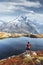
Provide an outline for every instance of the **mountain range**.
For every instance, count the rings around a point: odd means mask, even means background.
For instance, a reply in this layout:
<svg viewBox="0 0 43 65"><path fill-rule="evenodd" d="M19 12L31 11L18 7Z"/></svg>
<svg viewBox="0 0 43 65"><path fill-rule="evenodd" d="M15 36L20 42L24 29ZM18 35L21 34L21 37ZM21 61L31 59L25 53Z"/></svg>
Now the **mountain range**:
<svg viewBox="0 0 43 65"><path fill-rule="evenodd" d="M43 24L41 24L38 22L34 20L35 21L32 21L28 18L30 17L24 16L18 16L17 18L13 20L8 22L1 20L0 21L0 32L4 32L13 33L27 33L38 34L42 34L43 32Z"/></svg>

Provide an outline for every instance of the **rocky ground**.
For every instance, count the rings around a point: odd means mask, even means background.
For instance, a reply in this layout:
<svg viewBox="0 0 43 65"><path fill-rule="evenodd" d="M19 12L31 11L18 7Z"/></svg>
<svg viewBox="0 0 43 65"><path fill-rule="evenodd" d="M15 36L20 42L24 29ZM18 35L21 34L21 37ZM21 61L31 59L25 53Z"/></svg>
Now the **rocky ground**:
<svg viewBox="0 0 43 65"><path fill-rule="evenodd" d="M14 56L10 57L6 58L8 59L0 60L0 65L43 65L43 51L39 51L35 52L33 51L29 51L31 52L26 53L28 52L25 52L15 57Z"/></svg>

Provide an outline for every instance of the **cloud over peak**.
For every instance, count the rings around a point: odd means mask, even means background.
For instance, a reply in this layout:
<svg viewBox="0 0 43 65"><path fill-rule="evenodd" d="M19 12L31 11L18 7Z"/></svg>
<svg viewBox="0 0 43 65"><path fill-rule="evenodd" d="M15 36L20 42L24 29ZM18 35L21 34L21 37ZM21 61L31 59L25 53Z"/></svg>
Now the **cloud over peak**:
<svg viewBox="0 0 43 65"><path fill-rule="evenodd" d="M1 18L2 21L2 18L6 20L5 18L9 19L14 18L15 16L25 15L25 14L28 14L28 15L31 14L32 17L34 14L38 14L38 15L40 14L41 15L42 14L43 15L43 5L40 3L43 2L42 0L0 0L0 17L3 17ZM37 20L37 15L35 15ZM41 16L40 19L41 19ZM40 1L41 1L41 2ZM38 13L39 13L39 14ZM43 16L42 17L43 17ZM4 18L3 18L4 17ZM8 18L7 17L8 17ZM33 17L34 18L34 17Z"/></svg>
<svg viewBox="0 0 43 65"><path fill-rule="evenodd" d="M6 12L4 13L12 12L10 13L15 12L15 9L17 11L18 10L26 12L24 11L28 12L27 11L25 8L25 7L29 7L40 8L41 6L42 5L38 2L29 2L31 1L27 2L26 0L22 0L22 2L17 2L19 3L15 2L0 2L0 14L2 11L2 13Z"/></svg>

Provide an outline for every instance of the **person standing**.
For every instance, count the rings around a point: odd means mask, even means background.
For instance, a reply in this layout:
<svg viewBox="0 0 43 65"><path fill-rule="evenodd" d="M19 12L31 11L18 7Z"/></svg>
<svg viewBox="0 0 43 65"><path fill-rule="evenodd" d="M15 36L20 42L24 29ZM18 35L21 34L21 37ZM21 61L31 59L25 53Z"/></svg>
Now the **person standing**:
<svg viewBox="0 0 43 65"><path fill-rule="evenodd" d="M31 46L30 42L28 42L26 48L26 52L29 53L30 51Z"/></svg>

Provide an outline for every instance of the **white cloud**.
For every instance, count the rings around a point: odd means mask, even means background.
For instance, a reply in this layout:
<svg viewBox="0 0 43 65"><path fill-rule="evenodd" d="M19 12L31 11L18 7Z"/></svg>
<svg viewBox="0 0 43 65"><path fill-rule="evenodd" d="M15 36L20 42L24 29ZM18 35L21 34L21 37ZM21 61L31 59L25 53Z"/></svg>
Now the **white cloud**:
<svg viewBox="0 0 43 65"><path fill-rule="evenodd" d="M35 13L29 12L31 13L25 15L30 19L30 20L36 22L33 20L35 20L40 23L43 23L43 14L36 13L34 12Z"/></svg>
<svg viewBox="0 0 43 65"><path fill-rule="evenodd" d="M12 12L13 9L17 9L16 8L14 5L14 3L10 3L4 2L6 3L0 3L0 12Z"/></svg>
<svg viewBox="0 0 43 65"><path fill-rule="evenodd" d="M13 13L13 11L16 15L15 11L17 10L18 12L18 9L20 13L20 11L28 13L27 15L28 15L31 20L34 20L35 19L39 21L43 21L43 14L40 14L36 13L33 11L26 9L25 7L32 7L38 8L42 6L38 1L36 2L32 2L24 0L20 0L20 2L16 3L18 2L1 2L0 5L0 13L5 13L3 14L10 12L8 13ZM16 17L14 16L10 15L12 16L6 15L8 16L3 15L2 17L0 14L0 20L6 21L6 22L10 21ZM24 7L22 6L26 6ZM17 5L17 6L16 7L16 5ZM21 14L22 14L22 13L21 12Z"/></svg>
<svg viewBox="0 0 43 65"><path fill-rule="evenodd" d="M13 2L4 2L0 3L0 12L14 12L14 10L18 10L18 9L23 11L27 10L26 11L28 10L22 8L25 8L23 6L32 7L38 8L42 6L41 5L39 2L29 2L31 1L27 2L26 0L22 0L22 2L17 2L19 3ZM17 7L14 5L19 5L20 6L21 4L22 7Z"/></svg>
<svg viewBox="0 0 43 65"><path fill-rule="evenodd" d="M7 22L11 21L15 19L16 19L17 16L13 17L15 16L2 16L1 18L0 16L0 20Z"/></svg>
<svg viewBox="0 0 43 65"><path fill-rule="evenodd" d="M22 4L29 7L34 7L38 8L42 6L41 5L37 0L37 2L33 2L27 1L25 0Z"/></svg>

